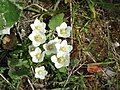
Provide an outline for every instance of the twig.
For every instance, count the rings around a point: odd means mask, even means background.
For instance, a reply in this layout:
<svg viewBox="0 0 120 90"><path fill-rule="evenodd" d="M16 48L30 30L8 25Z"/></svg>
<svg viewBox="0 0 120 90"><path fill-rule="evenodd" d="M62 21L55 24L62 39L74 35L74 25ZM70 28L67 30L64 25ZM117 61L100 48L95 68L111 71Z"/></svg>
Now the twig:
<svg viewBox="0 0 120 90"><path fill-rule="evenodd" d="M71 16L73 16L72 12L73 14L72 7L72 0L70 0L70 21L72 29L71 34L71 38L73 38L73 17ZM71 39L71 43L73 46L73 39Z"/></svg>
<svg viewBox="0 0 120 90"><path fill-rule="evenodd" d="M94 63L97 63L92 54L88 52L85 53L92 59ZM108 76L103 69L102 68L102 72L103 72L105 76Z"/></svg>
<svg viewBox="0 0 120 90"><path fill-rule="evenodd" d="M94 62L96 63L96 61L90 52L85 52L85 54L87 54L93 61Z"/></svg>
<svg viewBox="0 0 120 90"><path fill-rule="evenodd" d="M15 87L4 77L1 73L0 76L9 84L15 89Z"/></svg>
<svg viewBox="0 0 120 90"><path fill-rule="evenodd" d="M58 0L55 5L53 11L57 11L56 10L61 0Z"/></svg>
<svg viewBox="0 0 120 90"><path fill-rule="evenodd" d="M84 63L87 63L85 62L78 67L76 70L75 67L77 66L79 62L72 68L72 69L64 85L64 89L65 87L66 86L68 81L69 81L69 79L71 76L73 74L84 65ZM74 69L75 69L75 70L74 71Z"/></svg>
<svg viewBox="0 0 120 90"><path fill-rule="evenodd" d="M46 13L47 11L48 10L44 8L37 4L33 4L29 5L23 9L26 9L32 6L35 6L45 11Z"/></svg>
<svg viewBox="0 0 120 90"><path fill-rule="evenodd" d="M28 82L30 85L32 89L33 90L35 90L30 80L29 79L28 77Z"/></svg>
<svg viewBox="0 0 120 90"><path fill-rule="evenodd" d="M74 70L73 73L73 74L83 66L86 62L82 63L84 64L79 65L79 67Z"/></svg>
<svg viewBox="0 0 120 90"><path fill-rule="evenodd" d="M65 85L66 86L68 81L69 81L70 76L72 75L73 71L77 65L78 63L79 65L79 61L72 69L66 81L65 82L64 86L63 86L65 89Z"/></svg>

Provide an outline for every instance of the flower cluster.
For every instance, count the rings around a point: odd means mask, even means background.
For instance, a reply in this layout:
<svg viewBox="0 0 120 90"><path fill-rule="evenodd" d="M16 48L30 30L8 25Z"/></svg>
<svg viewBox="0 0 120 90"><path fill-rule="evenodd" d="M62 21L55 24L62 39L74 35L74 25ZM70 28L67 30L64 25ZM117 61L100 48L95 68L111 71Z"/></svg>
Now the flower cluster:
<svg viewBox="0 0 120 90"><path fill-rule="evenodd" d="M32 30L32 33L27 37L32 41L32 45L29 46L29 53L32 58L32 61L35 63L39 63L43 61L44 61L45 54L46 55L51 55L51 60L55 65L56 68L59 68L69 66L70 60L70 53L73 47L70 45L68 45L67 41L65 39L69 37L70 37L70 33L72 29L69 25L68 27L67 25L64 21L60 26L56 27L56 31L58 35L59 36L55 38L46 43L46 34L45 36L46 30L46 24L43 22L41 22L36 18L33 24L30 25ZM35 70L35 77L37 78L44 79L45 77L48 73L45 69L45 67L43 66L39 67L36 67ZM40 45L42 45L44 50L43 52L42 49L39 48ZM61 37L64 39L59 39L59 37Z"/></svg>

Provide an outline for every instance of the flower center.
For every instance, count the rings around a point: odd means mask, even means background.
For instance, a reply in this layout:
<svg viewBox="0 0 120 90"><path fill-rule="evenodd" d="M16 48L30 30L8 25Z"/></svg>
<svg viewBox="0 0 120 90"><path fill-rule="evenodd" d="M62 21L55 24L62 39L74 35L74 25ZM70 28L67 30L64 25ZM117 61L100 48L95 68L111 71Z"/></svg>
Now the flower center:
<svg viewBox="0 0 120 90"><path fill-rule="evenodd" d="M47 46L47 50L53 50L55 46L54 44L51 44Z"/></svg>
<svg viewBox="0 0 120 90"><path fill-rule="evenodd" d="M37 59L41 59L42 58L42 54L41 53L37 53L36 56Z"/></svg>
<svg viewBox="0 0 120 90"><path fill-rule="evenodd" d="M44 70L39 70L37 73L40 75L43 75L47 72Z"/></svg>
<svg viewBox="0 0 120 90"><path fill-rule="evenodd" d="M63 34L67 34L67 29L60 29L60 33Z"/></svg>
<svg viewBox="0 0 120 90"><path fill-rule="evenodd" d="M63 64L64 64L65 60L66 61L65 57L59 57L58 59L58 63Z"/></svg>
<svg viewBox="0 0 120 90"><path fill-rule="evenodd" d="M36 31L37 30L41 30L42 29L41 26L35 26Z"/></svg>
<svg viewBox="0 0 120 90"><path fill-rule="evenodd" d="M66 48L65 47L61 47L60 49L61 51L66 52Z"/></svg>
<svg viewBox="0 0 120 90"><path fill-rule="evenodd" d="M40 42L42 39L43 38L39 35L35 35L37 36L34 36L35 41L36 41Z"/></svg>
<svg viewBox="0 0 120 90"><path fill-rule="evenodd" d="M44 71L43 70L39 70L37 73L40 75L44 73Z"/></svg>

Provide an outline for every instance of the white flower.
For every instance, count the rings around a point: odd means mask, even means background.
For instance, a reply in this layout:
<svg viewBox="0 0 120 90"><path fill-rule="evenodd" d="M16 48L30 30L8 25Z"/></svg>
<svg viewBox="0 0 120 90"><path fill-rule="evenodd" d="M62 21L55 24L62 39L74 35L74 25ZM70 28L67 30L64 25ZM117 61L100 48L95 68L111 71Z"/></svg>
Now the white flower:
<svg viewBox="0 0 120 90"><path fill-rule="evenodd" d="M36 67L35 70L35 78L45 79L45 77L48 73L45 69L45 67L43 66L39 67Z"/></svg>
<svg viewBox="0 0 120 90"><path fill-rule="evenodd" d="M43 47L45 50L47 55L53 54L57 53L57 50L55 45L56 43L60 43L61 41L62 40L57 38L59 37L57 37L53 40L51 40L47 43L43 45Z"/></svg>
<svg viewBox="0 0 120 90"><path fill-rule="evenodd" d="M64 53L70 53L73 48L72 45L68 45L66 40L64 40L60 43L56 43L55 45L57 49L57 52Z"/></svg>
<svg viewBox="0 0 120 90"><path fill-rule="evenodd" d="M59 37L61 37L65 38L70 37L70 33L72 29L69 25L68 27L67 25L64 21L60 26L56 27L56 31L57 31Z"/></svg>
<svg viewBox="0 0 120 90"><path fill-rule="evenodd" d="M33 31L32 32L28 37L32 42L32 43L35 47L39 46L39 45L44 43L46 41L46 37L45 34L39 33L37 33Z"/></svg>
<svg viewBox="0 0 120 90"><path fill-rule="evenodd" d="M69 66L70 60L70 54L67 54L57 53L57 55L53 55L51 58L51 60L54 64L55 62L55 67L58 68Z"/></svg>
<svg viewBox="0 0 120 90"><path fill-rule="evenodd" d="M43 22L41 22L36 18L33 24L30 25L33 31L35 31L39 33L40 32L41 33L45 33L46 31L45 26L46 28L46 24Z"/></svg>
<svg viewBox="0 0 120 90"><path fill-rule="evenodd" d="M31 53L32 61L36 63L44 61L43 60L45 55L45 51L42 52L40 48L38 47L35 49L36 50Z"/></svg>

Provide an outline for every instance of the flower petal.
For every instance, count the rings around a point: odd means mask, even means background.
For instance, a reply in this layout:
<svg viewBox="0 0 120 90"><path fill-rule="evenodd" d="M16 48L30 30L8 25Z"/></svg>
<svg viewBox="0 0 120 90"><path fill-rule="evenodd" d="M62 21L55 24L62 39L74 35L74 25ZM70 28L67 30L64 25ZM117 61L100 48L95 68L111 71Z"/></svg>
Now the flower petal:
<svg viewBox="0 0 120 90"><path fill-rule="evenodd" d="M63 65L58 63L55 63L55 67L58 68L59 68L63 67Z"/></svg>
<svg viewBox="0 0 120 90"><path fill-rule="evenodd" d="M57 59L56 55L54 55L51 57L51 61L54 63L58 62L57 61Z"/></svg>
<svg viewBox="0 0 120 90"><path fill-rule="evenodd" d="M35 63L38 63L38 59L36 57L32 57L32 61Z"/></svg>
<svg viewBox="0 0 120 90"><path fill-rule="evenodd" d="M36 25L40 24L40 19L39 21L37 17L34 22L35 26Z"/></svg>
<svg viewBox="0 0 120 90"><path fill-rule="evenodd" d="M64 21L60 26L61 29L63 29L67 28L67 25Z"/></svg>

